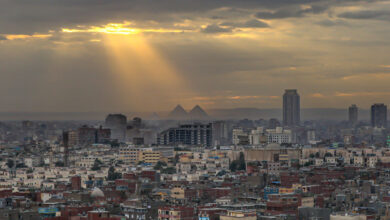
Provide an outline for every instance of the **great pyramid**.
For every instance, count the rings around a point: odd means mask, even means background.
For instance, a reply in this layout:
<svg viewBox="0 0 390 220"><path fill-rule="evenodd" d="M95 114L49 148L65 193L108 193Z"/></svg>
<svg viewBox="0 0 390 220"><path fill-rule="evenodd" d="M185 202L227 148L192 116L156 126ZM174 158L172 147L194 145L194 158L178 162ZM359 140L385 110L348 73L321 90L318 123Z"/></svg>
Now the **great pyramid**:
<svg viewBox="0 0 390 220"><path fill-rule="evenodd" d="M188 113L189 117L189 118L194 119L207 119L209 117L207 113L198 105L197 105Z"/></svg>
<svg viewBox="0 0 390 220"><path fill-rule="evenodd" d="M188 114L181 105L177 105L168 115L168 118L171 119L187 119L188 115Z"/></svg>

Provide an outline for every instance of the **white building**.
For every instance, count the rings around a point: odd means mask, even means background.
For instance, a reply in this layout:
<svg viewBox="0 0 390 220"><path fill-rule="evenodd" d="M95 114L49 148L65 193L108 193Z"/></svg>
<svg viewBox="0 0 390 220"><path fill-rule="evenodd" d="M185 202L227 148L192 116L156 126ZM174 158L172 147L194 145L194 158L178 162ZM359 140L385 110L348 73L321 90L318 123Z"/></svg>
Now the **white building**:
<svg viewBox="0 0 390 220"><path fill-rule="evenodd" d="M283 129L282 127L278 127L275 129L267 129L266 131L267 139L268 143L276 143L280 144L285 143L293 143L293 136L292 131L287 129Z"/></svg>

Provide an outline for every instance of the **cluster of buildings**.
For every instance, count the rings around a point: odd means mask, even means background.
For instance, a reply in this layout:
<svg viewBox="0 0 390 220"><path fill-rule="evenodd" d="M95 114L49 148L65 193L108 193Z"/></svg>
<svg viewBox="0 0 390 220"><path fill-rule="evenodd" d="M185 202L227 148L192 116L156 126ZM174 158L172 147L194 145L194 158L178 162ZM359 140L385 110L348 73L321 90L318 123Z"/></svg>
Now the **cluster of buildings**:
<svg viewBox="0 0 390 220"><path fill-rule="evenodd" d="M387 127L387 107L382 104L373 104L371 111L371 122L358 121L358 109L355 104L348 108L348 120L342 122L300 121L300 98L296 90L286 90L283 99L283 121L274 118L267 120L210 120L205 112L198 106L186 113L179 105L171 114L177 117L193 117L202 116L204 120L187 120L178 122L174 120L148 122L136 117L128 122L126 115L118 114L109 114L104 122L37 122L29 121L0 123L0 220L25 219L66 220L70 219L101 220L120 219L149 220L285 220L294 219L349 220L390 219L390 139Z"/></svg>

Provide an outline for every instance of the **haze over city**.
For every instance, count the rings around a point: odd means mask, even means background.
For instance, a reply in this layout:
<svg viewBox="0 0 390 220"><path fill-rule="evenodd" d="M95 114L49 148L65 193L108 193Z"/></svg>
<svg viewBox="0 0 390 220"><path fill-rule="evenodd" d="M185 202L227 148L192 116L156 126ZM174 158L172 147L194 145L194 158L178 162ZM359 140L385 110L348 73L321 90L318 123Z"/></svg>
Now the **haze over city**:
<svg viewBox="0 0 390 220"><path fill-rule="evenodd" d="M388 106L390 99L390 0L0 0L0 220L390 220L390 126Z"/></svg>
<svg viewBox="0 0 390 220"><path fill-rule="evenodd" d="M261 0L155 1L112 1L88 0L80 2L75 0L61 1L43 0L27 1L2 0L0 10L0 112L150 112L169 111L179 104L189 109L198 104L207 109L254 107L259 108L280 108L284 89L297 87L302 98L301 108L336 108L343 109L354 103L366 110L373 103L389 102L390 61L388 56L390 36L390 2L378 0L359 1L355 0L336 1L332 0L283 0L277 1Z"/></svg>

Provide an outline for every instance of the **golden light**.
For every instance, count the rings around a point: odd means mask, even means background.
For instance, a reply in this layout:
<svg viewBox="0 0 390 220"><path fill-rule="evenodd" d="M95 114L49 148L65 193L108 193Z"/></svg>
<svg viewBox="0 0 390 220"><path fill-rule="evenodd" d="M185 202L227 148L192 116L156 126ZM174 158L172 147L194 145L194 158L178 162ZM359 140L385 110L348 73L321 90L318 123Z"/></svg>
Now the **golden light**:
<svg viewBox="0 0 390 220"><path fill-rule="evenodd" d="M111 34L126 35L130 35L142 33L179 33L183 32L183 30L177 29L166 29L162 28L158 29L149 29L131 28L132 23L128 22L123 22L125 23L111 23L101 26L93 26L85 28L81 27L71 29L67 28L62 28L62 32L67 33L96 33ZM186 30L187 33L190 30Z"/></svg>
<svg viewBox="0 0 390 220"><path fill-rule="evenodd" d="M8 40L12 40L25 39L43 39L48 38L52 36L51 34L34 34L32 35L4 35Z"/></svg>
<svg viewBox="0 0 390 220"><path fill-rule="evenodd" d="M63 28L61 32L68 33L97 33L101 34L101 41L106 49L111 69L110 77L115 86L113 88L117 98L116 102L129 109L135 110L138 109L146 109L144 107L157 108L167 104L171 105L179 103L184 100L184 95L188 94L189 90L184 81L170 62L155 49L148 41L143 33L155 32L158 33L171 33L182 32L181 30L159 29L144 29L132 28L130 22L119 23L112 23L99 27L95 26L91 27L77 27L77 29L71 29ZM92 41L97 41L95 36Z"/></svg>

